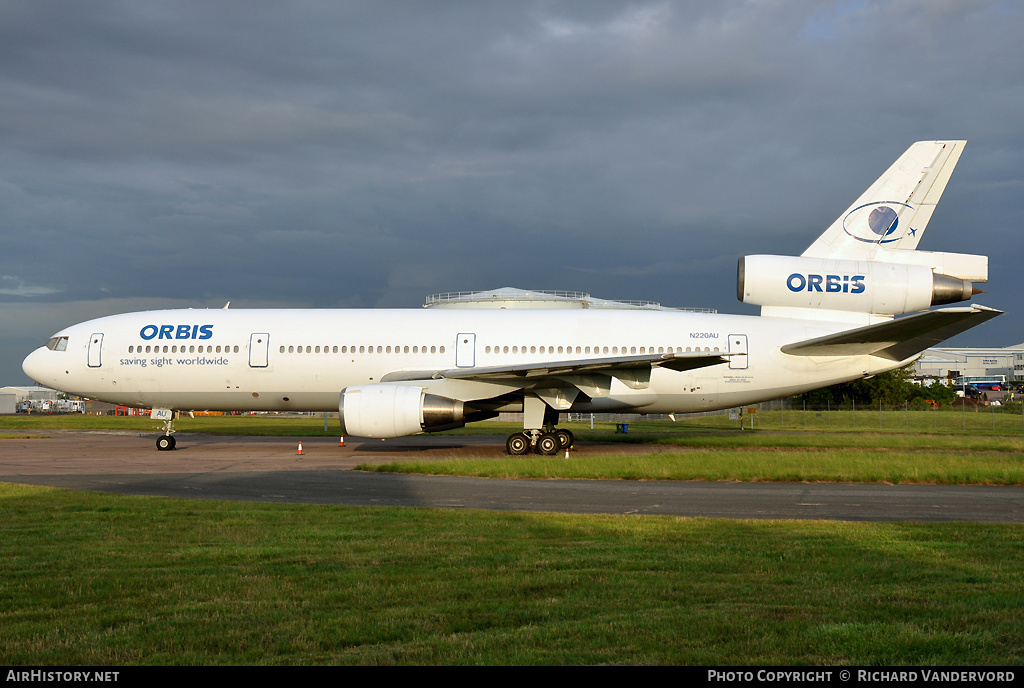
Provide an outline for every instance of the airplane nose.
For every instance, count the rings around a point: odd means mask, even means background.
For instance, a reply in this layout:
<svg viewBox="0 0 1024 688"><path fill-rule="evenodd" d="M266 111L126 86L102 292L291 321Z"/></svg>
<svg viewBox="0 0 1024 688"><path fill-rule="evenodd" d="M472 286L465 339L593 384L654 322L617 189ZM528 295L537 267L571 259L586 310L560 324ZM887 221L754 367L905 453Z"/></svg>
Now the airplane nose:
<svg viewBox="0 0 1024 688"><path fill-rule="evenodd" d="M22 368L26 375L37 383L45 383L50 382L48 372L48 366L45 365L45 354L50 352L44 347L40 347L28 355L23 361Z"/></svg>

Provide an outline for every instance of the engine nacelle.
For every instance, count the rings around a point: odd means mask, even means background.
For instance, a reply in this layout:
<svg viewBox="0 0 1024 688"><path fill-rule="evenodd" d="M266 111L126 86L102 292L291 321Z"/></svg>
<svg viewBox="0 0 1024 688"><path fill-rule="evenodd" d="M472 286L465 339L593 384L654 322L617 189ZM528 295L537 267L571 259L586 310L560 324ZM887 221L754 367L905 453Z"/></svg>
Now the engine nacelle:
<svg viewBox="0 0 1024 688"><path fill-rule="evenodd" d="M462 427L466 424L464 402L425 393L423 388L408 385L386 384L369 384L349 387L342 390L339 401L340 420L343 434L371 438L389 438L405 436L427 431L438 431Z"/></svg>
<svg viewBox="0 0 1024 688"><path fill-rule="evenodd" d="M811 308L893 315L926 310L931 306L968 300L978 291L970 281L935 273L927 266L879 262L761 255L740 257L738 268L737 297L744 303L765 306Z"/></svg>

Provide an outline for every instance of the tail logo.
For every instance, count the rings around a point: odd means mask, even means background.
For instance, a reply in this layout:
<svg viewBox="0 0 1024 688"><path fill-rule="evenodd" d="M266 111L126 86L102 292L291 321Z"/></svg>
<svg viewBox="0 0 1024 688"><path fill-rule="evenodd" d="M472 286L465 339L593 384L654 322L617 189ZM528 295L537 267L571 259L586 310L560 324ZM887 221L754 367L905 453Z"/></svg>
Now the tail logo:
<svg viewBox="0 0 1024 688"><path fill-rule="evenodd" d="M874 202L862 205L850 211L843 219L843 228L848 235L860 241L872 243L889 243L897 241L904 235L905 230L900 228L898 212L895 208L903 207L913 209L909 204L898 202L889 201L885 202Z"/></svg>

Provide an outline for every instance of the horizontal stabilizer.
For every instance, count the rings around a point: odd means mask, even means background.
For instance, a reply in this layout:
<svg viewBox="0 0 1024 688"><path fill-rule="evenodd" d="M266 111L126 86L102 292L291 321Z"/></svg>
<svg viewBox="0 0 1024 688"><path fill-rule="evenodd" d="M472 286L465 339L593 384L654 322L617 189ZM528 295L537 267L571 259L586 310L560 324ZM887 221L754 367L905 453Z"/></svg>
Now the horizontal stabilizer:
<svg viewBox="0 0 1024 688"><path fill-rule="evenodd" d="M871 355L895 361L905 360L947 339L999 315L1002 311L977 305L965 307L944 308L925 312L898 319L786 345L781 350L786 354L806 356L842 356Z"/></svg>

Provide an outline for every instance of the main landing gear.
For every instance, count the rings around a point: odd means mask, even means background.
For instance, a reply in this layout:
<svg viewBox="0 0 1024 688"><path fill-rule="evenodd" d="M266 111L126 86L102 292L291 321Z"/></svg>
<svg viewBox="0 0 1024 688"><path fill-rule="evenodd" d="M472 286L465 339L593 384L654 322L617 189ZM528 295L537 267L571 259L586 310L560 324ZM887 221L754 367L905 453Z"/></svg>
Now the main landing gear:
<svg viewBox="0 0 1024 688"><path fill-rule="evenodd" d="M506 450L509 455L518 456L524 455L533 451L539 454L551 456L568 449L573 445L574 435L568 430L554 428L559 419L559 412L551 407L536 394L526 393L523 398L524 431L510 435L506 441Z"/></svg>
<svg viewBox="0 0 1024 688"><path fill-rule="evenodd" d="M506 443L506 452L510 455L516 456L525 455L533 451L538 454L552 456L573 446L574 436L570 431L563 429L555 429L550 427L543 430L528 430L508 436Z"/></svg>

